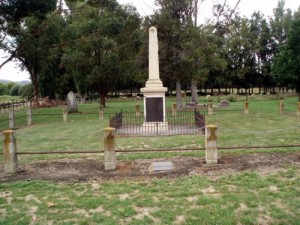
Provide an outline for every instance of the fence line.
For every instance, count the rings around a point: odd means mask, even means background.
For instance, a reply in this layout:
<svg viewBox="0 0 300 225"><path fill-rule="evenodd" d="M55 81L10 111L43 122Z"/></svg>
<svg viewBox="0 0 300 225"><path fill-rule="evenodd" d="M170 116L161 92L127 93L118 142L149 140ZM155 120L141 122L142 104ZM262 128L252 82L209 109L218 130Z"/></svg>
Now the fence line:
<svg viewBox="0 0 300 225"><path fill-rule="evenodd" d="M19 109L19 108L23 107L23 108L27 106L27 102L26 100L22 100L18 101L12 100L11 102L7 102L3 103L0 104L0 112L4 111L5 112L11 110L11 107L15 112L15 109Z"/></svg>
<svg viewBox="0 0 300 225"><path fill-rule="evenodd" d="M120 150L116 149L115 152L118 153L135 153L156 152L174 152L199 151L203 151L207 149L203 147L195 148L197 147L193 148L180 148L160 149L142 149L126 150L124 149ZM55 151L35 152L18 152L15 154L22 155L35 155L54 154L102 154L105 152L102 150L95 151L93 150L77 151L71 150L69 151ZM218 147L218 150L233 150L254 149L264 149L285 148L293 148L300 147L300 144L295 144L291 145L281 145L261 146L243 146L223 147Z"/></svg>

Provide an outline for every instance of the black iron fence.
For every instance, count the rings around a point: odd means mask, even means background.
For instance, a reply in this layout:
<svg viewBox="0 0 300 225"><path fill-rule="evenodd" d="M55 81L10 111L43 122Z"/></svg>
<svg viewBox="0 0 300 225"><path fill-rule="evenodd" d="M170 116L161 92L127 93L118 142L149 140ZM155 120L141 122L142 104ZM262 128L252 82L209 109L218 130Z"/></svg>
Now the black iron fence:
<svg viewBox="0 0 300 225"><path fill-rule="evenodd" d="M204 134L205 130L205 116L200 114L199 111L187 111L183 112L177 111L176 113L172 112L167 112L165 117L163 121L145 122L145 119L143 115L139 115L135 113L118 113L111 117L110 118L110 126L116 128L116 133L120 135L134 135L147 136L166 135L189 134L198 134L196 133Z"/></svg>

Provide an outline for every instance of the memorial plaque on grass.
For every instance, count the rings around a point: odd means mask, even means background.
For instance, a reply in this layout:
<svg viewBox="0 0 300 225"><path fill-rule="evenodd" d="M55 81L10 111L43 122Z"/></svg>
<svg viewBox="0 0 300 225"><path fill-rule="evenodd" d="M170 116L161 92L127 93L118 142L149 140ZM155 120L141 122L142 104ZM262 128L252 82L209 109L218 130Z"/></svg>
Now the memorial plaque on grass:
<svg viewBox="0 0 300 225"><path fill-rule="evenodd" d="M173 164L171 161L167 161L163 162L154 162L150 165L149 170L149 172L157 172L172 171L174 169Z"/></svg>

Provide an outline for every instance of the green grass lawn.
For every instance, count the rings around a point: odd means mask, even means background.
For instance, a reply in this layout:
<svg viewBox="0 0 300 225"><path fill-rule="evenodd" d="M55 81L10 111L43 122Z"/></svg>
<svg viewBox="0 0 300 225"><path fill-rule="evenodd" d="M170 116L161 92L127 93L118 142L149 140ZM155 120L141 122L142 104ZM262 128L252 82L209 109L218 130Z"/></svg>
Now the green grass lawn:
<svg viewBox="0 0 300 225"><path fill-rule="evenodd" d="M85 183L57 183L42 181L30 181L0 184L0 224L123 224L240 224L299 224L300 214L299 208L300 202L300 189L299 168L290 167L270 176L261 176L254 172L246 172L236 175L226 175L214 180L200 176L191 176L174 180L158 179L139 181L124 180L126 181L105 182L93 181Z"/></svg>
<svg viewBox="0 0 300 225"><path fill-rule="evenodd" d="M176 179L163 179L108 181L92 181L80 183L68 183L41 181L29 181L6 183L0 184L0 224L186 224L299 224L300 218L300 169L298 165L289 165L269 175L262 175L255 171L244 172L212 178L197 175ZM103 150L103 129L108 126L108 114L117 112L121 110L134 112L136 102L109 102L105 111L105 118L102 122L98 118L98 111L99 107L96 103L92 104L80 105L79 109L82 114L71 114L67 123L62 123L62 107L34 110L33 126L26 126L26 111L22 110L16 113L17 117L16 123L23 127L17 130L18 152L35 151L83 150ZM285 112L280 116L278 100L250 99L250 115L243 115L243 101L232 102L230 107L222 109L216 108L213 116L206 116L206 123L218 125L218 145L222 147L239 146L252 146L300 144L300 117L296 117L296 98L286 98L285 103ZM205 147L203 135L182 135L181 136L153 137L117 137L117 148L128 150L140 149L201 148ZM146 158L184 156L197 156L193 151L183 153L158 153L124 154L117 157L123 160L133 160L139 158ZM19 163L25 164L42 160L53 160L83 157L88 156L82 155L25 155L19 156ZM278 149L271 149L226 151L221 154L242 154L254 152L282 152L299 151L299 148L289 149ZM6 117L1 116L0 121L0 129L7 127ZM174 98L167 98L167 109L171 108ZM197 153L199 157L203 157L203 153ZM214 104L217 105L217 99L213 99ZM0 155L0 164L4 162ZM205 110L200 111L206 114Z"/></svg>

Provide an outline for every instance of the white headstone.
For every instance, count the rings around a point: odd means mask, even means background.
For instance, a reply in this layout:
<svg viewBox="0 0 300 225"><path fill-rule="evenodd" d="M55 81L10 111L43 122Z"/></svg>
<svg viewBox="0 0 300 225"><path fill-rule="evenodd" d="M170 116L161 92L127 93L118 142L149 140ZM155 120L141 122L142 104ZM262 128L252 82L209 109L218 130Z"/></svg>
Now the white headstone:
<svg viewBox="0 0 300 225"><path fill-rule="evenodd" d="M68 108L69 112L78 112L78 106L76 96L72 91L70 91L67 96L67 100Z"/></svg>

